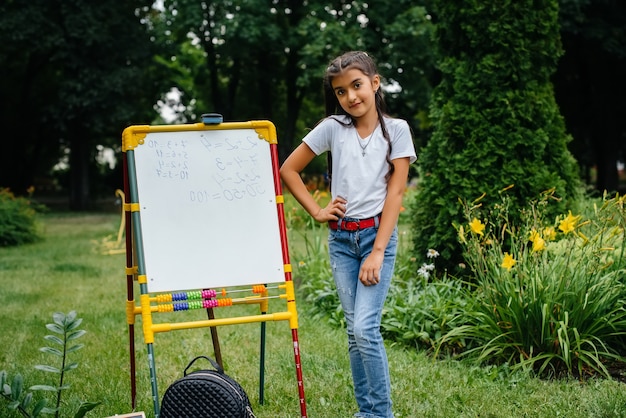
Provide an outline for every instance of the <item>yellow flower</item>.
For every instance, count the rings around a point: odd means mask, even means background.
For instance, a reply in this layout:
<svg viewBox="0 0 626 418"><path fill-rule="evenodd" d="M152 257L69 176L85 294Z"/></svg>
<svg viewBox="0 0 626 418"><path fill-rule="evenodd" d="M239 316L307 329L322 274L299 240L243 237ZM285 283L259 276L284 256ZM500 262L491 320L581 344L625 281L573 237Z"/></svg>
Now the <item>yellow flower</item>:
<svg viewBox="0 0 626 418"><path fill-rule="evenodd" d="M538 233L532 241L532 247L533 251L537 252L541 251L545 249L545 241Z"/></svg>
<svg viewBox="0 0 626 418"><path fill-rule="evenodd" d="M533 251L537 252L542 250L545 249L545 241L538 232L534 229L530 232L529 242L530 240L532 243L532 247Z"/></svg>
<svg viewBox="0 0 626 418"><path fill-rule="evenodd" d="M476 218L475 218L470 222L469 226L472 232L473 232L478 235L483 235L483 232L485 228L485 226L481 221Z"/></svg>
<svg viewBox="0 0 626 418"><path fill-rule="evenodd" d="M543 236L545 240L552 241L556 239L556 232L554 228L555 227L545 227L543 231Z"/></svg>
<svg viewBox="0 0 626 418"><path fill-rule="evenodd" d="M506 269L509 270L516 264L516 260L507 252L505 252L503 260L501 266Z"/></svg>
<svg viewBox="0 0 626 418"><path fill-rule="evenodd" d="M572 211L569 211L568 216L560 222L559 227L558 227L563 233L567 234L574 231L576 229L577 223L580 218L580 216L573 216L571 212Z"/></svg>

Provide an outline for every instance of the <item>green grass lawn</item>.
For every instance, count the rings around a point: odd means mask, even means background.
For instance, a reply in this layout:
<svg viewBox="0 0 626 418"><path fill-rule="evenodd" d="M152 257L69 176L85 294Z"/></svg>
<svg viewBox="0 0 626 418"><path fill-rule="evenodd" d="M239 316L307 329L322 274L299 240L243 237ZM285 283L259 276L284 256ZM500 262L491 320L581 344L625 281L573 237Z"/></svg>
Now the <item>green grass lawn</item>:
<svg viewBox="0 0 626 418"><path fill-rule="evenodd" d="M48 374L34 369L35 364L55 364L49 355L39 352L38 348L49 344L43 339L54 312L75 310L84 321L80 327L88 332L79 341L86 346L69 358L79 363L78 369L68 372L66 382L72 386L64 395L63 417L71 417L81 400L103 402L87 416L103 417L130 412L129 337L125 311L126 295L125 254L105 255L101 253L103 238L115 239L119 224L119 216L112 214L53 214L43 216L45 241L16 248L0 248L0 370L6 370L10 377L21 372L27 386L35 384L56 384ZM626 417L626 389L622 383L601 379L584 382L560 380L543 381L520 374L508 374L504 368L481 368L454 361L433 360L424 353L388 344L396 417L570 417ZM298 417L300 413L290 330L286 321L267 323L265 402L259 405L259 382L260 324L231 325L218 328L225 370L243 385L251 399L254 411L259 418ZM308 416L315 418L349 417L355 412L343 330L333 328L323 320L300 314L299 333ZM205 328L157 333L154 346L159 388L162 395L169 383L180 376L188 362L197 355L213 355L209 330ZM138 409L153 417L147 353L139 317L135 334L137 367ZM181 313L153 315L155 322L179 322L206 319L205 311L190 311ZM257 313L253 307L216 308L216 317L231 317ZM4 401L0 399L0 417L19 417L5 408Z"/></svg>

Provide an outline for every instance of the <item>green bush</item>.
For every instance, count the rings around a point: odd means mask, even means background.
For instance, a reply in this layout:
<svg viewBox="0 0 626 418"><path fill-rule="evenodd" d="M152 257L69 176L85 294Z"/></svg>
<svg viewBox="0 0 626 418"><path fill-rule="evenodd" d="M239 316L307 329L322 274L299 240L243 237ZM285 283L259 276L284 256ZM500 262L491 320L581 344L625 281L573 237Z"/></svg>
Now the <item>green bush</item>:
<svg viewBox="0 0 626 418"><path fill-rule="evenodd" d="M466 263L464 277L472 277L471 283L437 271L438 252L431 248L426 254L427 262L420 264L405 247L400 246L393 280L386 303L381 326L385 338L391 342L429 351L436 357L451 355L473 359L479 364L509 367L515 371L533 371L543 376L567 375L581 377L599 374L609 376L612 362L624 363L626 350L626 238L624 230L626 226L625 197L606 197L599 201L580 201L580 215L569 213L552 216L552 205L558 203L553 190L546 191L519 211L511 204L514 188L506 188L497 195L497 204L483 206L486 194L469 204L461 204L465 221L451 228L456 239L460 241ZM299 228L305 250L294 255L300 292L310 308L307 314L327 318L336 326L344 326L341 309L333 281L324 240L325 232L316 224L302 223L304 214L295 208L288 217L288 223ZM511 221L511 210L516 210L516 224Z"/></svg>
<svg viewBox="0 0 626 418"><path fill-rule="evenodd" d="M434 260L439 255L434 249L427 253L429 261L416 270L414 257L407 258L404 253L399 253L396 270L383 313L381 328L384 338L411 347L423 349L431 352L438 348L439 352L452 353L465 346L457 341L452 341L447 347L439 346L442 336L459 326L464 324L458 321L463 318L462 313L471 301L464 292L462 283L458 280L444 276L440 278L436 278Z"/></svg>
<svg viewBox="0 0 626 418"><path fill-rule="evenodd" d="M476 289L467 294L478 302L460 318L467 323L449 332L441 341L449 345L455 341L468 344L464 356L474 356L480 363L503 364L534 371L542 375L574 375L580 377L598 373L610 377L609 366L612 361L624 362L624 338L626 334L625 284L626 261L626 215L624 208L626 197L605 198L584 218L571 212L552 218L544 217L553 194L547 193L522 212L523 225L516 228L509 220L507 198L503 193L501 211L486 211L477 200L465 206L466 223L458 226L458 233L469 268L476 277Z"/></svg>
<svg viewBox="0 0 626 418"><path fill-rule="evenodd" d="M404 234L401 234L394 275L383 313L381 331L386 339L405 346L421 348L430 351L434 350L442 336L462 323L458 322L468 300L460 281L445 277L437 278L434 265L438 253L431 249L426 255L428 262L417 268L416 258L411 256L408 246L403 244ZM307 315L318 318L325 318L331 324L337 327L345 327L345 322L332 275L326 242L326 226L316 222L299 206L290 205L286 209L286 221L293 238L304 245L294 245L293 257L297 286L303 300L307 302ZM454 352L464 346L455 340L445 351ZM319 200L327 198L324 193L314 192L313 197ZM410 211L402 211L400 225L404 217L410 216ZM410 199L411 190L404 199Z"/></svg>
<svg viewBox="0 0 626 418"><path fill-rule="evenodd" d="M0 246L4 247L9 246L14 246L34 242L41 238L37 221L37 211L34 204L28 199L21 197L16 197L9 189L0 189Z"/></svg>
<svg viewBox="0 0 626 418"><path fill-rule="evenodd" d="M462 251L451 224L463 222L463 213L457 199L469 200L485 192L484 207L498 203L496 192L509 185L515 185L511 198L510 220L516 223L516 216L532 197L547 189L554 188L559 199L551 208L554 215L563 212L579 194L579 181L576 163L566 146L570 140L555 100L550 80L562 51L559 36L557 0L537 4L529 1L511 2L505 7L489 0L472 0L464 2L435 1L433 10L442 80L433 93L431 113L434 134L419 156L420 184L412 206L415 254L423 254L430 248L437 248L442 256L441 264L451 273L458 275L457 267L462 261Z"/></svg>

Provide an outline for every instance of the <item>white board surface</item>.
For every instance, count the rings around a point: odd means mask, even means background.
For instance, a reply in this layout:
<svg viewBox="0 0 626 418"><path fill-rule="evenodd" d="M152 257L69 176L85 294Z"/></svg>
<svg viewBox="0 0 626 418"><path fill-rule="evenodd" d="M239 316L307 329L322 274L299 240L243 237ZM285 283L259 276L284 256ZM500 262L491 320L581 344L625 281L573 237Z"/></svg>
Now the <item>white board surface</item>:
<svg viewBox="0 0 626 418"><path fill-rule="evenodd" d="M173 132L150 132L133 152L135 165L143 251L148 288L150 292L219 288L228 286L249 285L284 281L284 268L270 148L269 142L259 138L254 129L225 129Z"/></svg>

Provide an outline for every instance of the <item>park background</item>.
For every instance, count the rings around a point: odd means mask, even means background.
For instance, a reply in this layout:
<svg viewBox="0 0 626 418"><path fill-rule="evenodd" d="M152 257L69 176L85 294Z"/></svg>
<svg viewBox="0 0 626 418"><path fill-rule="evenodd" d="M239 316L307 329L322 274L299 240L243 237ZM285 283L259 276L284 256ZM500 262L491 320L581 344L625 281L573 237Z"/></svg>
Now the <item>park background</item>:
<svg viewBox="0 0 626 418"><path fill-rule="evenodd" d="M247 1L237 2L167 1L87 2L81 1L5 1L1 7L0 88L6 98L0 105L0 122L7 134L0 169L1 184L20 195L33 185L36 197L63 196L63 206L78 210L92 208L98 198L111 198L121 183L120 154L122 129L130 125L182 122L198 122L202 112L221 112L225 121L267 119L276 124L282 159L298 144L304 134L323 116L321 77L329 60L345 50L366 50L376 59L385 82L390 113L408 120L413 130L418 151L427 144L435 128L430 111L432 89L442 81L441 57L470 51L485 55L496 51L472 51L468 45L445 46L462 50L441 50L434 35L439 19L434 2L396 1L351 2L345 1ZM572 139L568 147L577 159L582 177L599 192L619 188L618 168L624 164L624 64L624 7L621 2L606 0L569 0L512 7L510 2L493 3L466 2L464 9L477 10L488 5L494 12L460 18L482 19L466 29L492 37L487 31L488 19L510 19L525 8L558 8L555 35L562 48L550 50L555 62L549 73L558 105ZM533 25L530 12L520 24ZM320 161L315 174L326 171ZM539 70L532 66L521 70L532 73ZM524 47L510 51L520 55ZM522 32L505 35L514 38ZM502 68L506 61L496 62Z"/></svg>
<svg viewBox="0 0 626 418"><path fill-rule="evenodd" d="M623 199L613 193L624 191L624 109L620 101L624 93L625 7L618 1L468 2L456 6L437 1L360 2L226 1L101 2L97 4L74 1L10 1L0 5L1 53L0 84L5 96L0 114L7 133L0 174L3 202L18 212L42 211L46 241L67 212L107 212L111 220L119 209L121 132L128 125L197 122L202 112L220 112L226 121L268 119L277 125L281 159L322 116L321 76L329 59L345 50L362 49L377 58L391 115L409 120L420 159L415 166L400 225L406 235L397 288L392 292L385 330L388 340L438 359L476 352L480 371L511 385L519 379L519 368L546 378L620 377L623 357ZM488 332L477 322L487 314L472 304L462 285L470 283L474 295L485 295L493 281L512 273L521 285L500 289L505 296L527 290L523 277L541 288L549 278L560 292L573 276L581 291L550 294L551 312L539 304L539 324L544 324L555 347L537 349L533 357L520 341L497 347L484 343L494 330L506 336L512 319L499 317ZM295 209L287 213L301 279L301 297L335 327L342 325L328 278L321 232ZM608 329L580 332L588 317L579 316L580 326L569 323L564 296L574 307L578 297L598 297L598 288L615 299L596 301L592 324L609 323ZM15 272L26 249L10 248L2 275L4 300L24 291L15 288ZM549 235L537 232L552 225L563 233L550 249L566 261L547 254L539 267L559 265L542 271L536 264ZM325 199L322 159L305 174L318 198ZM425 409L427 416L447 416L431 405L412 400L399 406L403 417ZM597 408L601 417L625 414L614 398L591 401ZM51 257L52 271L66 272L83 269ZM505 298L502 311L528 317L523 298L517 312ZM3 366L23 358L5 353ZM467 416L477 416L483 405L468 407ZM78 309L66 300L55 307L60 310ZM37 312L34 319L44 323L51 312ZM561 331L579 345L564 345ZM463 410L464 401L440 410ZM438 253L436 272L429 256ZM25 291L36 302L42 295ZM17 328L9 326L6 335L14 335ZM60 289L72 303L72 292ZM82 276L99 275L87 268ZM329 405L323 396L317 406ZM485 244L494 252L480 252Z"/></svg>

